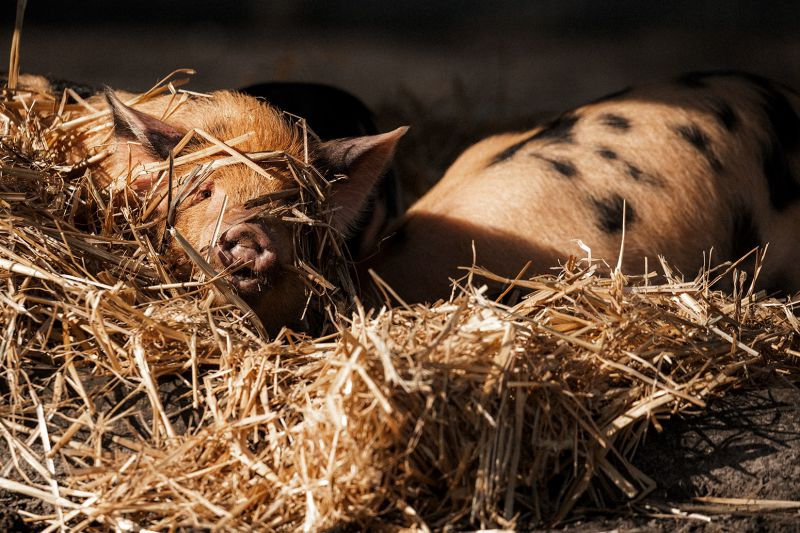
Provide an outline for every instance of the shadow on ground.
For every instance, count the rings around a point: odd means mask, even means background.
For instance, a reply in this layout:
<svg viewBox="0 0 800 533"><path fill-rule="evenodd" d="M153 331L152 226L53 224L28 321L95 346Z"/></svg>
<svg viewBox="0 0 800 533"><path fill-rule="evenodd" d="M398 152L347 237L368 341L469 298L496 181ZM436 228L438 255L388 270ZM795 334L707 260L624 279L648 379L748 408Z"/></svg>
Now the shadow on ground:
<svg viewBox="0 0 800 533"><path fill-rule="evenodd" d="M722 498L751 498L757 500L800 500L800 391L784 383L767 387L734 391L721 398L712 400L704 411L696 413L684 413L665 423L662 433L651 431L635 457L634 464L659 484L656 490L638 504L607 510L585 510L585 517L568 525L563 529L573 532L606 531L700 531L705 532L738 531L797 531L800 527L800 515L797 511L777 512L711 512L697 507L694 498L706 496ZM613 513L621 518L609 518ZM684 516L672 509L683 511Z"/></svg>

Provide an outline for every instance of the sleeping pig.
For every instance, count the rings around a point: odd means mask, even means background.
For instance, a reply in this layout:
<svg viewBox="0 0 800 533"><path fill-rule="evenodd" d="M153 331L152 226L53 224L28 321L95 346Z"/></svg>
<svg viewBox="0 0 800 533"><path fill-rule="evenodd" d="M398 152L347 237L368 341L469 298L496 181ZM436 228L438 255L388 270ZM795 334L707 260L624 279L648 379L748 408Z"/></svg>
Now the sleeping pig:
<svg viewBox="0 0 800 533"><path fill-rule="evenodd" d="M592 256L616 265L625 231L622 265L625 274L643 274L647 257L652 272L660 255L687 277L694 278L710 251L712 264L738 259L756 247L770 243L759 279L762 288L800 290L800 248L796 244L800 221L800 96L791 89L758 76L734 71L686 74L673 81L620 91L563 114L529 131L492 136L467 149L447 171L443 178L406 213L403 224L369 263L401 296L410 301L429 300L449 294L447 279L464 277L459 265L472 265L474 244L476 263L495 273L513 278L528 260L533 261L529 273L543 272L571 254L584 256L579 240L591 249Z"/></svg>
<svg viewBox="0 0 800 533"><path fill-rule="evenodd" d="M217 92L206 98L192 98L161 120L171 98L167 96L153 98L135 108L127 105L115 93L108 91L105 97L113 119L114 130L109 155L95 170L100 183L120 190L123 183L138 194L164 196L153 216L162 222L156 227L162 234L169 210L164 173L147 171L148 165L165 161L190 129L198 129L219 140L231 139L253 132L251 136L236 146L236 150L246 153L280 151L297 160L303 160L307 147L314 166L330 176L348 176L333 185L329 202L337 207L328 222L337 232L347 235L359 219L377 181L389 165L397 143L407 128L399 128L389 133L323 141L314 137L304 138L303 131L288 122L283 114L263 101L237 92ZM303 279L291 268L294 257L291 226L257 216L261 208L246 206L248 201L295 188L297 184L288 169L271 168L261 172L245 164L233 164L218 168L177 205L169 223L199 252L209 257L211 266L217 271L232 270L229 279L236 291L252 308L270 333L286 325L297 328L307 300ZM164 258L179 277L191 269L191 262L175 239L167 239ZM211 142L195 137L186 150L195 151L212 146ZM174 167L174 176L187 175L199 162ZM224 152L198 161L203 162L230 155ZM175 183L173 194L179 189Z"/></svg>

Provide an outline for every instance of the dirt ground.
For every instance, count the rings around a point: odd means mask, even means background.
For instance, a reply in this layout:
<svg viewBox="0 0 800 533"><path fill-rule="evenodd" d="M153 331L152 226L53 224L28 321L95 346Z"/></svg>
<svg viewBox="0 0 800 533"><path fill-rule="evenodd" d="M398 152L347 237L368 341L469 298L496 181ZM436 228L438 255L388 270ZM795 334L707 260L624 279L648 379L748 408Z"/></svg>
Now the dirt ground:
<svg viewBox="0 0 800 533"><path fill-rule="evenodd" d="M776 383L773 387L758 387L732 392L710 403L705 411L692 414L682 414L666 423L661 434L652 430L633 463L658 483L657 489L642 501L630 506L615 509L609 514L620 513L617 517L603 517L596 513L588 519L577 521L566 527L566 531L583 532L608 530L629 531L739 532L752 531L800 531L800 514L797 510L785 512L713 512L696 505L695 497L750 498L758 500L800 501L800 390ZM653 517L647 515L672 514L672 509L678 510L673 518Z"/></svg>

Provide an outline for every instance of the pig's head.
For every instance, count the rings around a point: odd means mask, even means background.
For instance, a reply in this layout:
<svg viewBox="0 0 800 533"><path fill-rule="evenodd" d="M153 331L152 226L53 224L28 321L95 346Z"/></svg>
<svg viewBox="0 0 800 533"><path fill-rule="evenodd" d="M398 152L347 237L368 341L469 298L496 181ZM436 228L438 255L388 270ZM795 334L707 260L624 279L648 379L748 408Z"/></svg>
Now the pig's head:
<svg viewBox="0 0 800 533"><path fill-rule="evenodd" d="M199 164L231 157L224 151L198 161L175 166L172 198L183 198L172 211L169 222L219 272L228 272L228 278L239 294L254 310L269 331L274 332L284 325L297 327L306 299L304 282L292 267L294 261L293 230L290 225L275 218L263 216L264 205L253 207L248 201L275 194L269 205L274 208L295 199L281 199L281 193L297 186L288 169L279 165L264 165L261 172L241 162L220 166L192 189L176 178L189 175ZM170 209L166 197L168 182L163 171L143 172L143 168L166 160L172 150L175 157L213 146L199 135L177 154L173 152L189 130L198 128L223 142L252 132L250 137L234 147L241 153L281 151L301 161L305 150L303 133L267 104L251 97L229 92L215 93L211 98L191 100L164 120L154 114L164 112L153 106L140 110L125 106L112 92L106 94L113 117L115 150L103 166L110 177L124 176L130 188L138 194L152 198L163 198L154 211L157 235L163 235ZM344 235L353 226L377 181L389 163L396 145L407 128L379 135L321 142L308 138L308 147L313 165L327 178L347 176L334 182L330 191L331 225ZM165 258L179 279L184 279L191 270L191 262L177 242L166 237Z"/></svg>

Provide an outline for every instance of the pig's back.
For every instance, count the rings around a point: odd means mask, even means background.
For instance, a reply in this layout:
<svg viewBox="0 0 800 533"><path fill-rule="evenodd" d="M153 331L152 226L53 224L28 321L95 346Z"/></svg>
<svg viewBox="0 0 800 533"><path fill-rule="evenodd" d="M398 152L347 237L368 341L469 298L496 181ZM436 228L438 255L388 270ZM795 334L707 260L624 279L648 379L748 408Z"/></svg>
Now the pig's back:
<svg viewBox="0 0 800 533"><path fill-rule="evenodd" d="M426 255L437 277L456 274L455 264L470 264L474 239L478 263L504 275L513 275L530 258L539 272L570 255L586 255L577 245L578 239L590 247L593 255L616 264L625 220L625 270L629 273L643 273L645 256L653 266L660 254L691 278L703 264L703 253L713 248L712 263L738 258L754 247L769 242L770 248L762 280L767 285L793 289L800 288L799 257L792 242L800 222L799 143L798 95L760 77L737 73L690 74L671 83L624 91L568 112L529 132L488 138L467 150L452 166L441 181L409 211L403 237L417 249L416 256ZM443 227L451 228L444 240L434 234Z"/></svg>

